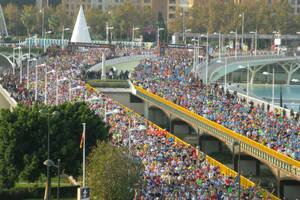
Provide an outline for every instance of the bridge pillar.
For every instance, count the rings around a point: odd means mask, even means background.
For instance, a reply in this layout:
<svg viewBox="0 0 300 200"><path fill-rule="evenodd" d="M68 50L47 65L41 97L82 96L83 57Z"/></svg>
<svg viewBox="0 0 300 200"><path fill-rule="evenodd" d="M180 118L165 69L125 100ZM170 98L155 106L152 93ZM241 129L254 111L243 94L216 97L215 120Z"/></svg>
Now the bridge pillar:
<svg viewBox="0 0 300 200"><path fill-rule="evenodd" d="M145 101L144 102L144 117L147 119L149 119L149 103Z"/></svg>
<svg viewBox="0 0 300 200"><path fill-rule="evenodd" d="M300 67L300 65L297 63L289 63L285 65L281 65L282 68L286 71L287 75L287 80L286 84L289 85L291 81L292 77L292 76Z"/></svg>
<svg viewBox="0 0 300 200"><path fill-rule="evenodd" d="M152 121L154 123L162 128L168 130L169 132L170 124L169 115L168 115L163 111L160 109L156 107L150 107L148 110L148 120Z"/></svg>
<svg viewBox="0 0 300 200"><path fill-rule="evenodd" d="M260 161L249 156L245 155L241 155L240 158L240 168L242 175L249 176L259 176L260 172ZM234 170L237 171L238 169L238 156L236 153L234 156Z"/></svg>
<svg viewBox="0 0 300 200"><path fill-rule="evenodd" d="M222 146L221 142L214 138L210 136L206 135L201 136L200 134L199 139L200 150L207 154L218 153L220 153L222 150Z"/></svg>
<svg viewBox="0 0 300 200"><path fill-rule="evenodd" d="M265 65L261 65L261 66L250 68L252 67L249 68L251 73L250 74L251 78L250 76L250 83L253 84L254 82L255 77L257 72L262 69Z"/></svg>
<svg viewBox="0 0 300 200"><path fill-rule="evenodd" d="M283 180L279 182L280 184L280 197L283 199L300 199L300 183L299 181L291 180Z"/></svg>

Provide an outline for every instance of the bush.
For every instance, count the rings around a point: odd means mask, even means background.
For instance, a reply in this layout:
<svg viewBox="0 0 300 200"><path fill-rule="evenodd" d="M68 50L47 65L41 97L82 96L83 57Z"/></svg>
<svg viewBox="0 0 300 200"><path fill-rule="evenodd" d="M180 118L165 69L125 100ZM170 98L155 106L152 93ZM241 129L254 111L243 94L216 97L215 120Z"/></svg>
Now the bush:
<svg viewBox="0 0 300 200"><path fill-rule="evenodd" d="M128 81L126 80L101 80L97 79L95 80L89 80L88 83L89 84L93 87L98 88L128 88L130 87Z"/></svg>
<svg viewBox="0 0 300 200"><path fill-rule="evenodd" d="M0 190L0 199L7 200L5 199L14 200L18 200L28 198L33 198L42 199L44 196L45 188L43 187L35 187L31 188L16 188ZM76 198L77 194L77 190L78 186L65 186L60 188L60 198ZM56 198L57 187L52 187L51 190L51 195L52 199Z"/></svg>

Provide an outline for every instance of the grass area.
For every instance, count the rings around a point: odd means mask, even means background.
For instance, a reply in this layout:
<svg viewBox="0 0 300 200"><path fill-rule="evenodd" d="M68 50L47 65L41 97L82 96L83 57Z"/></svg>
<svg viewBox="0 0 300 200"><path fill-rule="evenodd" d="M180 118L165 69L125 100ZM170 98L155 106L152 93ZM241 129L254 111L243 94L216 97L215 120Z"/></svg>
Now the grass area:
<svg viewBox="0 0 300 200"><path fill-rule="evenodd" d="M89 80L88 83L89 84L93 87L100 88L128 88L131 86L129 85L127 80L102 80L96 79L94 80Z"/></svg>

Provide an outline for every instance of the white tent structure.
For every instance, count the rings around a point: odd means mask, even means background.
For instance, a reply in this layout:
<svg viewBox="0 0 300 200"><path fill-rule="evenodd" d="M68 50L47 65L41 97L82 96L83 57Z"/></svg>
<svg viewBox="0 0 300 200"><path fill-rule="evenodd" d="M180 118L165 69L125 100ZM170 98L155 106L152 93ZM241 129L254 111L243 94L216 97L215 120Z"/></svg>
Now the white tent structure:
<svg viewBox="0 0 300 200"><path fill-rule="evenodd" d="M91 39L90 35L86 21L82 6L81 6L77 17L75 25L73 31L71 39L72 44L73 43L91 43Z"/></svg>

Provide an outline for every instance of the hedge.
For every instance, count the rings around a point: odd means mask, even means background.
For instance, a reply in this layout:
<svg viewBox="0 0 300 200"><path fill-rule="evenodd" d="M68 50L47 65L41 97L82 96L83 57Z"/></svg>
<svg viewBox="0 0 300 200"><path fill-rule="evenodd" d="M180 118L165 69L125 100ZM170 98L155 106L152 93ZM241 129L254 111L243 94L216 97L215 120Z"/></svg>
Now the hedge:
<svg viewBox="0 0 300 200"><path fill-rule="evenodd" d="M130 86L127 80L101 80L98 79L94 80L89 80L88 83L89 84L93 87L98 88L129 88Z"/></svg>
<svg viewBox="0 0 300 200"><path fill-rule="evenodd" d="M34 187L30 188L20 188L4 189L0 189L0 199L7 200L20 200L30 198L43 199L44 195L45 189L44 187ZM75 199L77 195L77 190L78 186L63 186L65 187L60 187L60 198L73 198ZM57 190L56 186L52 186L51 189L51 197L52 199L56 199Z"/></svg>

